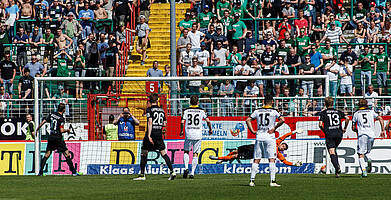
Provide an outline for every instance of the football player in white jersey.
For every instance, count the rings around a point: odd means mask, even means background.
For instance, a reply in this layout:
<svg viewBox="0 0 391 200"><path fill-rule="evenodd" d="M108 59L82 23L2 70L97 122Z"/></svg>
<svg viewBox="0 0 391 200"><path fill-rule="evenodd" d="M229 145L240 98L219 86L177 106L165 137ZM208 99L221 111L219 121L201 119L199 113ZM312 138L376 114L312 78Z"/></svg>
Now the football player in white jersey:
<svg viewBox="0 0 391 200"><path fill-rule="evenodd" d="M362 171L362 176L360 177L366 178L368 173L370 173L372 165L371 164L372 160L370 154L376 136L375 133L375 125L374 123L375 119L379 120L381 125L381 132L380 137L385 138L384 122L381 116L380 116L373 110L368 108L368 103L366 99L359 99L359 109L353 114L352 125L352 130L357 133L358 137L358 141L357 152L359 156L359 161L360 167ZM368 161L368 165L365 169L365 162L364 157L366 157Z"/></svg>
<svg viewBox="0 0 391 200"><path fill-rule="evenodd" d="M192 95L190 101L190 107L183 111L183 115L181 121L181 129L180 136L183 137L184 133L183 128L185 124L185 136L186 136L184 144L184 154L183 158L184 160L185 170L182 178L187 178L189 172L188 167L189 159L189 153L192 146L193 148L192 170L190 174L189 179L194 179L195 170L197 166L198 160L198 155L201 151L201 143L203 128L202 130L203 125L202 120L206 121L209 128L209 135L212 135L212 127L209 119L206 113L203 109L198 106L199 101L197 100L199 99L197 95Z"/></svg>
<svg viewBox="0 0 391 200"><path fill-rule="evenodd" d="M275 161L277 154L276 149L276 142L275 133L276 129L282 125L286 121L278 112L278 111L272 108L273 102L273 96L269 94L264 98L265 105L260 109L255 110L246 120L246 123L251 133L256 134L256 139L254 149L254 160L252 165L251 172L250 186L255 186L254 181L257 172L259 167L259 163L262 158L268 158L269 160L270 175L271 181L270 186L275 187L281 186L277 184L275 178L276 168ZM256 133L251 124L252 120L257 120L258 127ZM279 121L276 125L276 119L279 119Z"/></svg>

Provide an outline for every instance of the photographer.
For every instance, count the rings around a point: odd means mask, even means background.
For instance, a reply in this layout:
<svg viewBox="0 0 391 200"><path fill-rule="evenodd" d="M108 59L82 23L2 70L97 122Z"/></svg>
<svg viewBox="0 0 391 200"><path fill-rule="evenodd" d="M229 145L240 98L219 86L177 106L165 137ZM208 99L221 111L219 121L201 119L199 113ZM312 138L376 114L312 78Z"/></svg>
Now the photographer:
<svg viewBox="0 0 391 200"><path fill-rule="evenodd" d="M132 115L128 107L124 107L123 109L123 113L120 114L117 119L115 119L113 123L114 125L118 125L118 139L121 140L135 140L135 125L139 125L139 120Z"/></svg>

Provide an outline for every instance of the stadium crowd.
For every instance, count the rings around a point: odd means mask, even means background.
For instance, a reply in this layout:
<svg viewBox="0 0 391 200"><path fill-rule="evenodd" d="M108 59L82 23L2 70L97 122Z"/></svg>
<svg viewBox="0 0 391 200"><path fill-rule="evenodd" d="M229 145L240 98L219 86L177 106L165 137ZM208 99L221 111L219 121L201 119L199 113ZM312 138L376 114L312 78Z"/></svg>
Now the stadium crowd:
<svg viewBox="0 0 391 200"><path fill-rule="evenodd" d="M360 43L389 43L391 39L390 35L391 9L390 3L385 0L375 1L358 1L353 8L353 15L351 17L350 2L345 4L340 0L327 1L317 0L296 1L290 0L259 1L253 0L242 1L238 0L226 1L228 0L212 1L192 1L192 8L185 15L178 25L181 35L177 42L179 71L182 76L223 76L227 75L242 76L312 75L329 75L330 96L359 96L363 95L370 97L387 94L387 79L389 75L390 63L387 45L356 45ZM182 96L187 96L192 93L200 93L200 97L240 97L262 97L271 92L274 96L296 97L306 97L321 96L325 94L324 80L280 80L270 81L258 80L256 81L212 82L191 81L181 83L180 89ZM303 104L308 114L314 114L313 110L319 110L315 105L325 106L315 101ZM248 106L255 106L255 102L247 100L243 103ZM350 34L351 38L343 37ZM342 6L349 5L349 9ZM289 108L289 103L284 106Z"/></svg>

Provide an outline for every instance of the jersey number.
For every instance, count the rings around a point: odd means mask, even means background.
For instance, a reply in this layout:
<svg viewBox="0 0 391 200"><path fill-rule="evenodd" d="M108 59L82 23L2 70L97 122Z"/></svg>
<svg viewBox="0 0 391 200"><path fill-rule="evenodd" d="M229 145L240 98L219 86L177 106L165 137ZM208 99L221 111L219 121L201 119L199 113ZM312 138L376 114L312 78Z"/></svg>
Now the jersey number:
<svg viewBox="0 0 391 200"><path fill-rule="evenodd" d="M338 126L340 122L339 115L337 114L327 114L327 115L329 119L330 125L333 126Z"/></svg>
<svg viewBox="0 0 391 200"><path fill-rule="evenodd" d="M153 125L163 125L164 119L164 113L159 113L155 112L153 115L154 120L153 121Z"/></svg>
<svg viewBox="0 0 391 200"><path fill-rule="evenodd" d="M364 121L363 124L367 124L368 122L367 114L362 114L362 117Z"/></svg>
<svg viewBox="0 0 391 200"><path fill-rule="evenodd" d="M57 130L57 120L56 119L52 119L51 124L52 131L53 130Z"/></svg>
<svg viewBox="0 0 391 200"><path fill-rule="evenodd" d="M269 117L270 117L270 113L266 113L264 116L263 113L260 113L259 116L260 122L259 120L259 125L264 126L268 126L270 122Z"/></svg>
<svg viewBox="0 0 391 200"><path fill-rule="evenodd" d="M188 125L197 125L195 126L199 125L200 121L200 117L199 117L200 115L199 114L195 114L194 117L192 114L188 114Z"/></svg>

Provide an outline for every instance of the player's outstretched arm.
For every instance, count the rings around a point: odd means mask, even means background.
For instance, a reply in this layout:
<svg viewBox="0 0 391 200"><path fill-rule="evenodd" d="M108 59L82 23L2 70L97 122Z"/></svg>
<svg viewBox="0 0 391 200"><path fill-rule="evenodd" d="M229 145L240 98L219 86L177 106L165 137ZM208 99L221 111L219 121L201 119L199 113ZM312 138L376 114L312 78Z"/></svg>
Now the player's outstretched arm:
<svg viewBox="0 0 391 200"><path fill-rule="evenodd" d="M345 125L343 131L344 134L346 131L350 120L348 116L345 116Z"/></svg>
<svg viewBox="0 0 391 200"><path fill-rule="evenodd" d="M209 128L209 135L212 135L213 134L212 129L211 123L208 117L207 119L206 117L205 121L206 121Z"/></svg>
<svg viewBox="0 0 391 200"><path fill-rule="evenodd" d="M356 124L356 122L352 122L352 131L357 132L358 132Z"/></svg>
<svg viewBox="0 0 391 200"><path fill-rule="evenodd" d="M36 131L37 133L41 127L46 123L46 120L43 120L37 128Z"/></svg>
<svg viewBox="0 0 391 200"><path fill-rule="evenodd" d="M181 127L180 136L181 137L183 137L184 133L183 130L185 121L183 118L181 121L180 129Z"/></svg>
<svg viewBox="0 0 391 200"><path fill-rule="evenodd" d="M383 140L385 137L385 133L384 122L383 118L379 115L377 118L379 121L381 125L381 132L380 136Z"/></svg>
<svg viewBox="0 0 391 200"><path fill-rule="evenodd" d="M252 134L256 134L256 133L253 128L251 122L251 121L255 120L253 118L249 117L246 119L246 124L248 128Z"/></svg>

